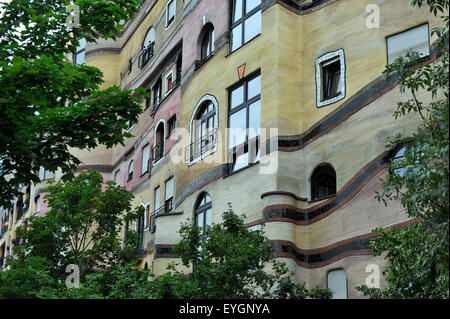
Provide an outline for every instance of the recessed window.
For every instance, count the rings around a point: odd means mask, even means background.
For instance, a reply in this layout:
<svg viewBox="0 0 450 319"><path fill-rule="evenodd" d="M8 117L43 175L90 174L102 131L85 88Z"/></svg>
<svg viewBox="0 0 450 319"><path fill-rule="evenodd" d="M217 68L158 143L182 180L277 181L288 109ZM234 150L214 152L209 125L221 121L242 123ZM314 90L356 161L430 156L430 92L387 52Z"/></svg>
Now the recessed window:
<svg viewBox="0 0 450 319"><path fill-rule="evenodd" d="M261 75L258 74L247 79L230 90L229 97L230 104L229 107L229 116L228 125L229 129L228 142L228 148L232 153L232 171L235 171L259 160L259 147L258 149L260 130L261 106L260 96L261 86Z"/></svg>
<svg viewBox="0 0 450 319"><path fill-rule="evenodd" d="M76 65L80 65L84 63L85 62L86 46L86 40L87 39L83 38L79 40L79 44L76 49L76 53L74 56L74 58L73 63Z"/></svg>
<svg viewBox="0 0 450 319"><path fill-rule="evenodd" d="M134 161L132 160L129 165L128 174L128 180L126 181L131 181L133 177Z"/></svg>
<svg viewBox="0 0 450 319"><path fill-rule="evenodd" d="M141 175L147 172L149 168L150 150L150 145L148 144L142 148L142 160Z"/></svg>
<svg viewBox="0 0 450 319"><path fill-rule="evenodd" d="M114 176L115 185L118 186L122 185L121 184L121 171L119 170L117 170Z"/></svg>
<svg viewBox="0 0 450 319"><path fill-rule="evenodd" d="M155 143L153 149L153 162L155 163L159 161L164 155L164 122L160 122L157 127L155 137Z"/></svg>
<svg viewBox="0 0 450 319"><path fill-rule="evenodd" d="M176 115L173 115L168 121L168 132L167 137L168 137L175 131L177 123L176 119Z"/></svg>
<svg viewBox="0 0 450 319"><path fill-rule="evenodd" d="M231 39L230 44L231 48L231 52L234 51L261 33L261 0L233 0L232 11Z"/></svg>
<svg viewBox="0 0 450 319"><path fill-rule="evenodd" d="M150 107L151 103L151 93L149 97L148 95L145 99L145 110L146 110ZM147 89L146 92L146 93L150 93L151 91L151 89Z"/></svg>
<svg viewBox="0 0 450 319"><path fill-rule="evenodd" d="M169 0L166 6L166 28L167 28L173 23L175 19L176 9L176 0L171 0L170 2Z"/></svg>
<svg viewBox="0 0 450 319"><path fill-rule="evenodd" d="M430 55L429 34L429 28L427 23L422 25L397 34L387 37L387 49L388 65L395 61L395 59L406 54L410 50L415 51L419 53L420 57L426 57Z"/></svg>
<svg viewBox="0 0 450 319"><path fill-rule="evenodd" d="M335 171L331 165L327 164L322 164L315 169L311 177L311 199L314 200L319 199L336 194L336 175Z"/></svg>
<svg viewBox="0 0 450 319"><path fill-rule="evenodd" d="M147 230L150 228L151 218L151 208L150 203L147 203L143 204L145 211L145 218L144 229Z"/></svg>
<svg viewBox="0 0 450 319"><path fill-rule="evenodd" d="M203 37L203 39L201 45L201 60L203 61L209 57L212 53L214 50L214 28L210 25L209 24Z"/></svg>
<svg viewBox="0 0 450 319"><path fill-rule="evenodd" d="M133 121L129 120L128 122L127 120L127 131L129 131L134 127L135 123Z"/></svg>
<svg viewBox="0 0 450 319"><path fill-rule="evenodd" d="M332 299L347 299L347 279L345 271L342 269L336 269L338 270L333 270L329 272L328 271L327 280L327 287L333 292L333 296Z"/></svg>
<svg viewBox="0 0 450 319"><path fill-rule="evenodd" d="M344 51L342 49L325 54L316 61L316 68L317 106L320 107L334 103L345 97L345 68Z"/></svg>
<svg viewBox="0 0 450 319"><path fill-rule="evenodd" d="M150 27L146 34L146 35L143 42L141 46L141 53L139 57L139 68L143 68L152 57L154 53L155 43L155 29L152 27Z"/></svg>
<svg viewBox="0 0 450 319"><path fill-rule="evenodd" d="M203 193L199 198L195 207L195 222L198 227L201 227L203 233L205 233L208 226L211 226L212 222L212 202L210 197L208 193Z"/></svg>
<svg viewBox="0 0 450 319"><path fill-rule="evenodd" d="M169 94L172 91L173 87L173 73L171 72L166 76L165 81L165 87L166 91L165 95Z"/></svg>
<svg viewBox="0 0 450 319"><path fill-rule="evenodd" d="M160 77L156 82L153 87L153 108L155 111L158 107L161 101L161 92L162 82Z"/></svg>

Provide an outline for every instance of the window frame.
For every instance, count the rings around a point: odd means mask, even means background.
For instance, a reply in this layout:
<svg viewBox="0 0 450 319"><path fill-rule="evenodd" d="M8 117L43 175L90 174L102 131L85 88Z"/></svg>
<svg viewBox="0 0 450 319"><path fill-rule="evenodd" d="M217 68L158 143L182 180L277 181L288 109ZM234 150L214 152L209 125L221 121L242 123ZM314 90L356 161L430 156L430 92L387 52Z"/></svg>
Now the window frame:
<svg viewBox="0 0 450 319"><path fill-rule="evenodd" d="M114 177L114 181L116 185L116 187L121 186L121 170L119 169L115 172ZM119 177L119 183L117 183L117 177Z"/></svg>
<svg viewBox="0 0 450 319"><path fill-rule="evenodd" d="M40 197L42 196L38 195L37 196L36 195L34 199L35 205L35 212L34 212L35 214L40 212Z"/></svg>
<svg viewBox="0 0 450 319"><path fill-rule="evenodd" d="M246 13L247 0L242 0L242 15L237 21L233 22L234 18L235 9L237 0L231 0L230 21L230 32L229 51L230 53L234 52L256 37L261 34L262 30L262 20L261 23L261 29L259 33L250 39L245 43L245 21L261 10L261 21L262 19L262 0L260 4L251 10L250 12ZM234 28L241 24L241 45L233 50L232 44L233 46L232 33Z"/></svg>
<svg viewBox="0 0 450 319"><path fill-rule="evenodd" d="M176 19L176 13L177 5L176 0L169 0L166 4L166 31L170 28L175 21ZM175 8L174 9L174 14L172 19L169 18L169 5L172 3L174 3Z"/></svg>
<svg viewBox="0 0 450 319"><path fill-rule="evenodd" d="M213 55L215 50L214 40L215 36L214 32L214 28L212 24L208 23L205 27L206 29L202 37L200 45L200 60L201 62L206 61L209 57ZM204 44L206 39L208 40L207 45L208 43L206 50L203 48L205 48Z"/></svg>
<svg viewBox="0 0 450 319"><path fill-rule="evenodd" d="M330 197L335 196L337 193L337 176L336 171L332 165L328 163L322 163L314 168L310 178L310 183L311 201L316 201L326 199ZM319 197L321 196L319 194L318 183L317 179L321 174L325 174L330 175L329 172L332 172L332 174L335 175L330 177L334 178L334 193L330 193L324 196Z"/></svg>
<svg viewBox="0 0 450 319"><path fill-rule="evenodd" d="M87 43L85 39L83 38L84 39L79 39L79 41L84 40L85 42L81 49L78 49L79 47L80 46L76 47L75 53L73 57L73 64L76 65L81 65L85 63L86 62L80 63L77 62L79 53L80 54L83 53L83 59L85 62L86 54L86 47Z"/></svg>
<svg viewBox="0 0 450 319"><path fill-rule="evenodd" d="M194 222L197 227L198 225L198 216L202 214L203 214L202 229L202 234L205 234L207 227L212 225L212 199L210 195L206 192L202 192L199 196L194 207ZM206 219L208 210L211 210L211 225L207 225ZM205 204L201 205L201 203L206 196L209 198L209 202Z"/></svg>
<svg viewBox="0 0 450 319"><path fill-rule="evenodd" d="M329 283L329 279L330 273L337 272L335 271L340 271L344 272L345 276L345 285L346 291L345 295L346 295L344 299L348 299L348 279L347 272L342 268L338 268L334 269L330 269L327 273L327 276L326 281L327 279L327 283L326 287L331 290ZM332 299L336 299L338 298L334 298L334 293Z"/></svg>
<svg viewBox="0 0 450 319"><path fill-rule="evenodd" d="M142 147L141 160L141 176L149 172L150 168L150 157L151 159L150 152L150 144L148 143ZM147 147L147 151L148 157L147 161L146 161L144 161L144 157L145 153L144 152ZM145 170L144 169L144 163L146 162L147 164L147 166Z"/></svg>
<svg viewBox="0 0 450 319"><path fill-rule="evenodd" d="M256 160L258 156L260 148L259 145L260 139L260 135L253 137L249 140L249 136L248 132L250 121L250 106L256 102L261 100L261 92L262 88L260 84L260 92L256 95L248 99L248 84L250 82L258 77L262 80L261 70L257 70L230 87L228 89L228 109L227 128L230 129L230 117L234 114L246 108L246 135L245 140L243 143L230 147L230 131L227 135L226 147L229 166L229 173L234 173L258 163L260 160ZM240 104L232 108L232 92L242 86L243 86L243 102ZM236 170L234 169L238 156L245 154L246 153L250 154L246 165ZM254 144L256 145L256 151L253 152L254 148L249 146ZM259 111L261 117L261 107Z"/></svg>
<svg viewBox="0 0 450 319"><path fill-rule="evenodd" d="M332 104L333 104L346 97L346 70L345 53L342 48L337 50L329 52L323 55L316 59L315 65L316 69L316 104L318 108ZM339 57L340 65L340 75L341 89L339 94L324 99L323 89L324 91L323 82L324 78L323 71L323 64L324 64L333 60Z"/></svg>
<svg viewBox="0 0 450 319"><path fill-rule="evenodd" d="M428 51L428 55L421 57L421 59L425 59L430 57L431 52L430 35L430 26L428 22L427 22L420 24L407 29L402 31L391 34L385 37L386 49L386 62L388 66L390 64L395 61L395 59L390 63L389 62L389 48L388 39L399 35L403 33L406 33L413 30L421 27L425 25L427 26L427 37Z"/></svg>
<svg viewBox="0 0 450 319"><path fill-rule="evenodd" d="M133 179L134 171L134 160L131 160L128 166L128 173L127 182L129 182ZM131 168L131 173L130 171Z"/></svg>

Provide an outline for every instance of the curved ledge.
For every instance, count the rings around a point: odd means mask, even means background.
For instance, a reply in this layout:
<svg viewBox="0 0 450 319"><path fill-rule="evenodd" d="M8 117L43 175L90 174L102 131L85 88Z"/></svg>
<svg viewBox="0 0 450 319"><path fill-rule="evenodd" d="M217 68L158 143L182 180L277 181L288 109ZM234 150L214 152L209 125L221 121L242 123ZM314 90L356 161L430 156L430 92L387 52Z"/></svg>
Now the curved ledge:
<svg viewBox="0 0 450 319"><path fill-rule="evenodd" d="M261 199L263 199L265 197L273 195L284 195L292 197L297 200L304 201L308 201L308 199L306 198L300 197L296 195L293 193L285 191L270 191L272 192L268 192L261 194Z"/></svg>

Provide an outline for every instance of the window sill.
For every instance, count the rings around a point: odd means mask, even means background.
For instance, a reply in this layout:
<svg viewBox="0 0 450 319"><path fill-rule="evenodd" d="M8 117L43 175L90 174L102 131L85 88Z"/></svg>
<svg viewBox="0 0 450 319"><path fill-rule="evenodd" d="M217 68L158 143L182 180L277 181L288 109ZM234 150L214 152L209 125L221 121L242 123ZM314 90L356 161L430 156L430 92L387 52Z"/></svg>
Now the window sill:
<svg viewBox="0 0 450 319"><path fill-rule="evenodd" d="M195 71L197 71L199 69L204 65L210 60L211 60L215 53L214 50L210 55L202 60L196 60L195 63Z"/></svg>
<svg viewBox="0 0 450 319"><path fill-rule="evenodd" d="M243 44L238 48L233 51L232 51L225 55L226 58L232 54L236 52L247 45L248 44L258 38L261 34L260 32L259 34L254 37L245 43ZM229 50L231 49L229 46Z"/></svg>
<svg viewBox="0 0 450 319"><path fill-rule="evenodd" d="M236 174L241 172L242 171L243 171L260 163L260 161L256 161L258 162L248 164L248 165L237 170L233 172L228 173L227 175L223 177L224 179L228 177Z"/></svg>
<svg viewBox="0 0 450 319"><path fill-rule="evenodd" d="M332 194L334 195L329 195L321 198L313 199L307 202L308 203L314 203L328 199L335 197L336 197L336 194Z"/></svg>

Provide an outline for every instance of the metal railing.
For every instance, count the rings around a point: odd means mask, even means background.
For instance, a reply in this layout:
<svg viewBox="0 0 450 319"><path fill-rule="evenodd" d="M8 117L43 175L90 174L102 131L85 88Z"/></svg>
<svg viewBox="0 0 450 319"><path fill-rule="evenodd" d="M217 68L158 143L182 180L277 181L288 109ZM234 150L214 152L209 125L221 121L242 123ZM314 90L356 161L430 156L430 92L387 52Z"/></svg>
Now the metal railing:
<svg viewBox="0 0 450 319"><path fill-rule="evenodd" d="M152 233L156 231L156 225L155 221L156 217L164 214L170 212L173 208L173 198L169 198L171 199L166 200L165 204L153 212L150 216L150 223L149 227Z"/></svg>
<svg viewBox="0 0 450 319"><path fill-rule="evenodd" d="M214 148L217 142L217 136L218 128L213 128L215 129L210 129L207 133L200 138L197 139L192 143L186 147L185 152L185 162L191 162L200 157L204 154L210 150Z"/></svg>
<svg viewBox="0 0 450 319"><path fill-rule="evenodd" d="M164 142L162 142L155 145L152 150L152 158L154 163L160 160L164 155Z"/></svg>
<svg viewBox="0 0 450 319"><path fill-rule="evenodd" d="M152 42L148 47L142 50L142 52L139 57L138 62L138 67L141 69L145 66L152 57L154 53L154 42Z"/></svg>

